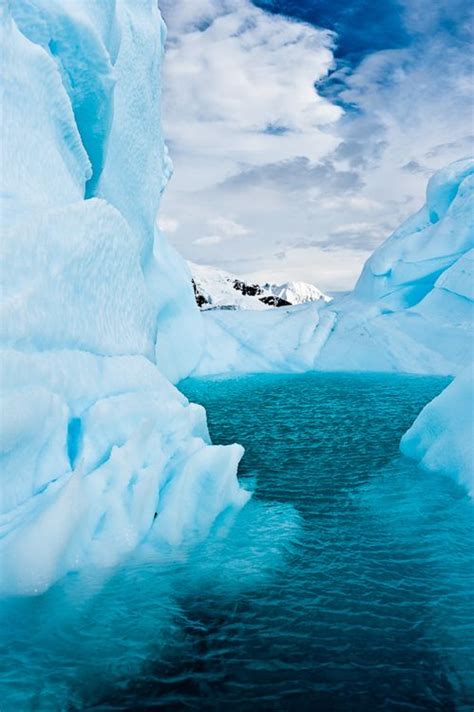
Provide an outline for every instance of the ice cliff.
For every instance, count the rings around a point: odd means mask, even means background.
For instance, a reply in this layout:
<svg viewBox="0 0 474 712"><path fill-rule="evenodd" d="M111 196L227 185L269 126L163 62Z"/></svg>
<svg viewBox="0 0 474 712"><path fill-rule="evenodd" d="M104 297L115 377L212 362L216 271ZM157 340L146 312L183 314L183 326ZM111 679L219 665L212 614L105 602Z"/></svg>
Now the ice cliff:
<svg viewBox="0 0 474 712"><path fill-rule="evenodd" d="M2 307L0 321L2 406L1 441L2 490L0 513L1 588L5 593L40 593L60 576L88 564L113 565L131 550L153 529L154 537L169 547L206 530L222 510L243 504L248 495L238 487L236 473L241 447L211 447L203 409L189 403L171 384L191 372L200 354L202 333L188 269L154 225L160 197L171 172L160 124L160 75L165 29L154 0L98 0L63 2L59 0L15 0L1 6L3 144L2 149Z"/></svg>

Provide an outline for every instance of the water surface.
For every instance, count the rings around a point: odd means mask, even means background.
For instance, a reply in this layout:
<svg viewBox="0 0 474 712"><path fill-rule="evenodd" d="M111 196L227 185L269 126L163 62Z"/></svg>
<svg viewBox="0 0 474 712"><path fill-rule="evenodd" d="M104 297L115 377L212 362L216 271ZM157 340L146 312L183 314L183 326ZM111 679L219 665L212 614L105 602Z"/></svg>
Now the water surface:
<svg viewBox="0 0 474 712"><path fill-rule="evenodd" d="M40 598L4 603L4 709L184 710L471 710L474 698L473 505L463 490L448 479L424 473L398 453L399 440L423 406L447 384L445 379L399 376L305 374L294 376L271 375L187 381L180 386L190 398L205 405L214 443L241 442L247 450L241 468L242 481L256 492L237 519L221 518L210 538L187 556L166 562L140 556L106 579L70 577Z"/></svg>

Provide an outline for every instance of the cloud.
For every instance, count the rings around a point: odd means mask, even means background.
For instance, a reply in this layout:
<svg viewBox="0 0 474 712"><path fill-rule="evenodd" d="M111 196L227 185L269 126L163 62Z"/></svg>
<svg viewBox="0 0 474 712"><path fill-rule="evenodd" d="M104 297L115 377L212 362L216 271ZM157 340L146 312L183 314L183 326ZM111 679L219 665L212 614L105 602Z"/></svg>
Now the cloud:
<svg viewBox="0 0 474 712"><path fill-rule="evenodd" d="M258 5L297 13L299 18L327 23L328 30L258 9L248 0L159 0L169 28L164 80L164 125L176 172L163 198L162 219L179 222L172 235L174 244L187 258L198 261L204 246L207 260L244 276L269 273L271 279L307 279L328 290L349 289L356 279L365 256L423 202L427 177L436 169L472 150L468 0L381 0L380 8L368 0L323 0L317 3L295 3L290 0L258 0Z"/></svg>
<svg viewBox="0 0 474 712"><path fill-rule="evenodd" d="M210 226L219 231L222 237L228 238L232 238L246 235L250 232L247 228L233 220L223 217L216 217L218 218L213 218L208 221Z"/></svg>
<svg viewBox="0 0 474 712"><path fill-rule="evenodd" d="M158 225L159 229L166 233L172 233L176 232L179 226L179 222L175 219L171 217L160 216L158 220Z"/></svg>
<svg viewBox="0 0 474 712"><path fill-rule="evenodd" d="M297 155L297 157L276 163L272 163L249 169L228 178L221 185L222 189L233 190L241 188L251 188L258 185L282 189L291 193L307 189L314 189L319 187L327 191L344 191L348 193L362 187L363 183L361 177L357 172L349 170L338 170L330 160L324 160L314 164L306 157Z"/></svg>
<svg viewBox="0 0 474 712"><path fill-rule="evenodd" d="M201 2L195 7L184 0L173 0L162 5L169 27L169 39L165 64L164 121L165 133L172 147L176 170L175 182L187 189L200 189L242 169L288 159L298 154L315 161L338 142L324 130L341 116L341 110L317 94L313 84L327 74L333 63L333 33L262 12L248 1L220 2ZM189 170L190 158L194 166Z"/></svg>
<svg viewBox="0 0 474 712"><path fill-rule="evenodd" d="M222 236L216 235L212 235L203 237L193 240L193 244L199 246L209 246L216 245L222 242Z"/></svg>
<svg viewBox="0 0 474 712"><path fill-rule="evenodd" d="M204 246L210 246L219 244L227 240L231 240L235 238L242 238L250 233L249 229L231 219L223 217L215 217L217 218L212 218L207 221L208 225L214 232L212 234L198 238L193 240L193 244L201 247Z"/></svg>

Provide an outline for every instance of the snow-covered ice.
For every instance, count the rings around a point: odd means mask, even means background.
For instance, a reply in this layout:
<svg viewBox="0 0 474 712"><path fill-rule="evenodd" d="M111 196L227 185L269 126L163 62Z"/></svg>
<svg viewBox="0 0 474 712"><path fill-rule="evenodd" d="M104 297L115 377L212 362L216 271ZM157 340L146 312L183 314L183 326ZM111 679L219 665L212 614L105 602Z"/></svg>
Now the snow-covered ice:
<svg viewBox="0 0 474 712"><path fill-rule="evenodd" d="M47 589L59 576L87 565L114 565L153 529L154 540L172 546L206 532L218 515L228 507L241 506L248 498L236 479L241 446L212 447L203 409L190 403L170 384L188 375L198 360L202 343L201 315L195 303L189 270L155 226L156 211L171 169L160 126L160 76L165 30L154 0L101 1L17 0L1 7L3 108L6 138L3 148L1 223L9 228L2 237L1 387L1 442L2 488L0 524L1 588L10 593L33 594Z"/></svg>
<svg viewBox="0 0 474 712"><path fill-rule="evenodd" d="M203 313L203 320L206 348L199 364L192 375L205 375L217 373L294 372L302 372L314 369L315 359L323 346L334 325L335 318L333 313L322 309L322 302L313 302L291 307L284 307L252 312L241 310L214 310Z"/></svg>
<svg viewBox="0 0 474 712"><path fill-rule="evenodd" d="M287 301L292 305L301 304L321 300L327 303L331 302L332 298L324 293L314 285L306 282L290 281L280 284L268 284L264 285L278 298Z"/></svg>

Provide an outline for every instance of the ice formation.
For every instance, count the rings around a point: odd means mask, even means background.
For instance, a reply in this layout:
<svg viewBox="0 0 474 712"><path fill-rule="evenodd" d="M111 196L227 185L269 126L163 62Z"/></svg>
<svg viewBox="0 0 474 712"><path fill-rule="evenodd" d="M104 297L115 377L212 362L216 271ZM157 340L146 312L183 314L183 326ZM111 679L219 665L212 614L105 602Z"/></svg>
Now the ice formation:
<svg viewBox="0 0 474 712"><path fill-rule="evenodd" d="M474 496L474 372L472 366L467 366L442 393L425 407L409 430L403 437L401 443L401 451L406 455L420 462L423 468L448 475L458 482L466 486L471 495Z"/></svg>
<svg viewBox="0 0 474 712"><path fill-rule="evenodd" d="M316 357L324 345L334 325L335 315L322 308L323 302L313 302L305 304L262 311L224 310L214 310L203 313L203 322L206 347L199 363L193 373L198 376L220 373L291 372L302 372L313 370Z"/></svg>
<svg viewBox="0 0 474 712"><path fill-rule="evenodd" d="M275 316L270 312L237 316L230 312L202 314L207 343L195 373L208 374L235 371L287 371L306 369L351 371L397 371L432 374L454 375L473 359L474 273L474 237L473 212L474 160L461 160L435 174L428 183L426 204L418 213L407 220L369 259L353 292L346 297L325 306L315 302L306 307L307 328L301 328L301 307L288 307L285 311L285 329L274 328Z"/></svg>
<svg viewBox="0 0 474 712"><path fill-rule="evenodd" d="M200 355L202 332L187 267L154 226L159 200L171 171L160 127L160 70L165 31L155 0L91 0L87 3L52 0L16 0L1 7L4 140L2 182L2 224L9 227L2 240L1 378L2 382L1 433L2 488L0 530L1 590L26 594L42 592L61 575L87 564L112 565L138 544L152 527L157 538L172 546L207 528L224 508L242 505L248 495L240 489L235 475L242 448L211 446L204 411L188 401L170 384L189 374Z"/></svg>

